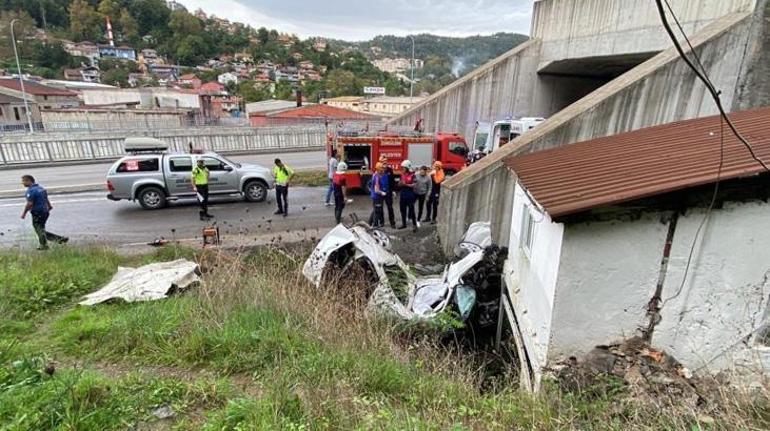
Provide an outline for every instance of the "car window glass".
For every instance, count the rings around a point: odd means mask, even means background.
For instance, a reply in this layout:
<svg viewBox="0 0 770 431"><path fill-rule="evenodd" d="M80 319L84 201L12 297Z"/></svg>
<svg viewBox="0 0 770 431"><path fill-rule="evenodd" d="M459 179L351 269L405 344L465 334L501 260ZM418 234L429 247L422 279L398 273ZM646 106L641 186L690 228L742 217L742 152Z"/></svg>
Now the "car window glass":
<svg viewBox="0 0 770 431"><path fill-rule="evenodd" d="M159 170L159 161L156 157L152 159L127 159L120 163L116 171L119 173L144 172L155 172Z"/></svg>
<svg viewBox="0 0 770 431"><path fill-rule="evenodd" d="M175 172L192 172L192 162L190 157L173 157L169 159L169 165L170 171Z"/></svg>
<svg viewBox="0 0 770 431"><path fill-rule="evenodd" d="M207 158L203 158L205 166L211 171L224 171L226 166L225 163L219 160L214 158L206 157Z"/></svg>

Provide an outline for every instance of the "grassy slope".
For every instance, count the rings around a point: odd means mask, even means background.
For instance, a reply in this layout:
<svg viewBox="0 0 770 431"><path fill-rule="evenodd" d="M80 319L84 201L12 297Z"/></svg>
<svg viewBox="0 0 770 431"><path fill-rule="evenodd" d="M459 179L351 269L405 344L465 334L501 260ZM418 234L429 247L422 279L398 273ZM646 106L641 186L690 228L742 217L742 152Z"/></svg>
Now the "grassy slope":
<svg viewBox="0 0 770 431"><path fill-rule="evenodd" d="M190 256L192 252L168 248L155 255L126 259L102 249L58 250L42 255L0 254L0 429L123 429L144 424L182 429L686 429L698 429L697 415L671 406L660 406L623 397L623 388L610 381L602 391L563 393L549 386L537 398L520 392L503 382L495 389L483 392L474 362L456 352L414 340L406 342L385 323L366 320L346 296L314 292L297 273L301 258L266 250L238 257L222 254L196 255L206 272L204 284L193 290L162 301L137 304L109 304L89 308L73 306L78 296L105 283L117 266L170 259L180 254ZM717 415L716 428L764 429L769 425L767 402L736 406ZM158 419L152 412L165 405L175 412L171 419ZM57 367L52 376L44 371L51 363Z"/></svg>

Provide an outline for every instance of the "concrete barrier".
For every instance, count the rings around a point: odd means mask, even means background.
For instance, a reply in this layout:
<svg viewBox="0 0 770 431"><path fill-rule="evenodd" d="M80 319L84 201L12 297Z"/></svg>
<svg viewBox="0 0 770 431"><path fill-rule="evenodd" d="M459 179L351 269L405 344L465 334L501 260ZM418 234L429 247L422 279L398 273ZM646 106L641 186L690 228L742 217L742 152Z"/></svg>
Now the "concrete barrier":
<svg viewBox="0 0 770 431"><path fill-rule="evenodd" d="M193 147L225 153L322 148L325 142L326 133L323 127L312 126L300 128L206 128L176 129L149 131L125 131L115 132L105 131L75 134L67 133L53 133L10 136L0 137L0 167L46 163L108 160L118 158L124 154L123 143L128 136L148 136L157 138L167 142L171 151L186 151L191 143Z"/></svg>

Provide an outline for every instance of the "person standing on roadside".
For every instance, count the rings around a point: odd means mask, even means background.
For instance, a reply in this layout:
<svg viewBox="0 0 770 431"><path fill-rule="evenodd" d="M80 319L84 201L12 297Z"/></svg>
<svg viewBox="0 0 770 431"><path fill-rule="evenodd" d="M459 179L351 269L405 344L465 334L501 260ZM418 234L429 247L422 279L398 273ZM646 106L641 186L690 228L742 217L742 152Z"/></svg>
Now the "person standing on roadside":
<svg viewBox="0 0 770 431"><path fill-rule="evenodd" d="M288 214L288 190L290 182L294 175L294 171L287 165L283 163L280 159L276 158L274 161L275 165L273 173L275 179L276 199L278 207L277 211L273 214L282 214L285 218Z"/></svg>
<svg viewBox="0 0 770 431"><path fill-rule="evenodd" d="M426 216L423 221L427 223L430 219L431 224L436 224L441 186L445 179L445 175L441 161L436 161L430 174L432 185L428 201Z"/></svg>
<svg viewBox="0 0 770 431"><path fill-rule="evenodd" d="M25 174L22 178L22 185L27 188L26 197L26 204L20 218L25 219L27 214L31 212L32 218L32 225L38 237L39 243L38 250L48 250L48 241L52 241L61 244L67 243L69 238L60 236L46 231L46 225L50 212L53 208L48 198L47 191L41 186L36 183L34 177Z"/></svg>
<svg viewBox="0 0 770 431"><path fill-rule="evenodd" d="M192 170L192 185L200 205L199 217L201 221L206 221L214 217L208 213L209 187L210 170L205 165L203 158L198 158L196 166Z"/></svg>
<svg viewBox="0 0 770 431"><path fill-rule="evenodd" d="M383 227L385 222L384 217L384 209L383 207L385 198L388 192L388 185L387 176L385 172L385 167L383 163L376 163L375 172L371 180L370 192L373 205L373 212L370 218L370 225L375 228Z"/></svg>
<svg viewBox="0 0 770 431"><path fill-rule="evenodd" d="M416 233L418 227L415 212L415 202L416 196L414 191L415 185L415 175L412 169L412 163L408 160L404 160L401 165L402 169L400 188L399 203L402 223L399 229L407 229L407 219L411 220L413 225L414 230Z"/></svg>
<svg viewBox="0 0 770 431"><path fill-rule="evenodd" d="M347 164L344 162L340 162L336 167L336 171L333 176L332 183L334 196L335 214L335 219L338 225L342 220L342 213L346 203L346 176Z"/></svg>
<svg viewBox="0 0 770 431"><path fill-rule="evenodd" d="M388 159L384 156L380 156L379 162L383 165L385 170L384 172L387 177L387 194L384 199L384 203L387 208L388 218L391 228L396 228L395 214L393 207L393 198L396 187L396 181L394 172L392 168L388 163Z"/></svg>
<svg viewBox="0 0 770 431"><path fill-rule="evenodd" d="M428 174L428 167L423 165L419 170L415 176L415 184L414 191L416 196L417 208L417 222L418 228L422 219L426 199L431 188L431 178Z"/></svg>
<svg viewBox="0 0 770 431"><path fill-rule="evenodd" d="M329 187L326 194L325 199L325 205L328 206L332 205L331 200L332 195L335 191L333 179L336 173L339 162L339 158L336 150L333 149L330 157L327 164L327 172L329 180Z"/></svg>

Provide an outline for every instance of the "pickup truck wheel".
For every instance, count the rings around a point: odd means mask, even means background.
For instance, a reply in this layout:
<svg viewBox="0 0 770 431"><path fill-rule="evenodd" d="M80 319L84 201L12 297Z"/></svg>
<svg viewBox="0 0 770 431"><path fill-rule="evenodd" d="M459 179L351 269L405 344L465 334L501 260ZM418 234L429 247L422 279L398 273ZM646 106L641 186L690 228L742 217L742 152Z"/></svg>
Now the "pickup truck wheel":
<svg viewBox="0 0 770 431"><path fill-rule="evenodd" d="M243 190L246 200L250 202L261 202L265 200L267 196L267 189L266 185L262 182L258 180L253 180L246 183Z"/></svg>
<svg viewBox="0 0 770 431"><path fill-rule="evenodd" d="M152 210L162 208L166 205L166 195L164 191L157 187L145 187L140 190L138 194L138 199L142 208Z"/></svg>

